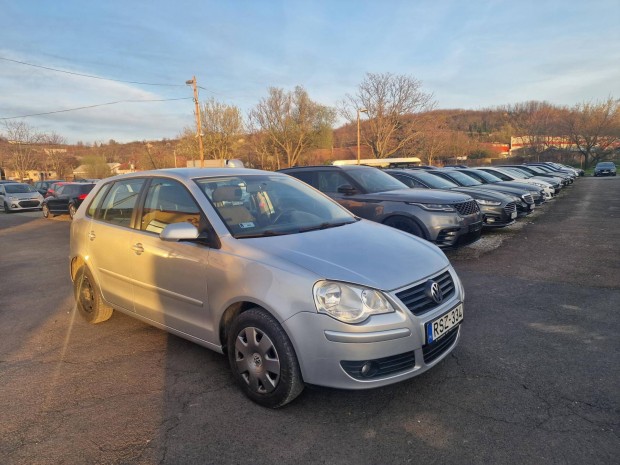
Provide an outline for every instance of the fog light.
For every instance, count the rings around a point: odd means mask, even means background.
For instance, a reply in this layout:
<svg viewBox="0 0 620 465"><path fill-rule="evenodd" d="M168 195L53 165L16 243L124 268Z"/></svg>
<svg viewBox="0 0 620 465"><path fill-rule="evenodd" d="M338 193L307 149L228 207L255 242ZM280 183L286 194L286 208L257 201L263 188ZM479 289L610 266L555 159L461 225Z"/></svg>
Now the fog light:
<svg viewBox="0 0 620 465"><path fill-rule="evenodd" d="M495 221L495 219L493 218L486 218L486 222L490 224L490 223L494 223Z"/></svg>
<svg viewBox="0 0 620 465"><path fill-rule="evenodd" d="M361 375L364 377L370 377L374 376L377 372L378 371L378 367L376 363L372 362L365 362L362 366L360 370Z"/></svg>

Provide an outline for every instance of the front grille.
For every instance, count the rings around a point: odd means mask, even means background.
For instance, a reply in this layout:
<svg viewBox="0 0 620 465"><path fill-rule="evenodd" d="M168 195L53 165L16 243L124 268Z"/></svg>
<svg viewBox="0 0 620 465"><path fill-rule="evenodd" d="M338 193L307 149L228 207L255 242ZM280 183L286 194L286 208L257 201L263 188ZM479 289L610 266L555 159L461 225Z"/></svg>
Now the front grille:
<svg viewBox="0 0 620 465"><path fill-rule="evenodd" d="M531 204L535 202L534 201L532 195L528 193L529 194L526 194L522 195L522 198L527 204Z"/></svg>
<svg viewBox="0 0 620 465"><path fill-rule="evenodd" d="M38 207L40 203L39 201L35 200L28 200L26 201L20 201L19 204L20 207L27 208Z"/></svg>
<svg viewBox="0 0 620 465"><path fill-rule="evenodd" d="M414 315L420 315L438 306L438 304L429 296L427 296L425 290L427 281L399 292L395 294ZM455 286L450 273L447 271L430 279L438 283L442 292L444 301L453 295L455 291Z"/></svg>
<svg viewBox="0 0 620 465"><path fill-rule="evenodd" d="M456 339L458 334L459 326L456 327L447 332L444 336L437 340L433 342L422 347L423 351L423 358L425 363L428 364L435 360L448 350L453 344Z"/></svg>
<svg viewBox="0 0 620 465"><path fill-rule="evenodd" d="M506 204L506 205L503 209L507 216L510 218L513 212L514 213L516 210L516 205L514 202L510 202Z"/></svg>
<svg viewBox="0 0 620 465"><path fill-rule="evenodd" d="M465 216L470 215L476 213L480 211L478 204L475 200L454 204L452 205L458 212L461 216Z"/></svg>
<svg viewBox="0 0 620 465"><path fill-rule="evenodd" d="M409 370L415 368L415 353L412 351L405 353L373 360L353 361L341 361L340 363L345 372L356 379L373 379L383 377L400 372ZM367 363L371 363L372 368L368 374L362 375L362 366Z"/></svg>

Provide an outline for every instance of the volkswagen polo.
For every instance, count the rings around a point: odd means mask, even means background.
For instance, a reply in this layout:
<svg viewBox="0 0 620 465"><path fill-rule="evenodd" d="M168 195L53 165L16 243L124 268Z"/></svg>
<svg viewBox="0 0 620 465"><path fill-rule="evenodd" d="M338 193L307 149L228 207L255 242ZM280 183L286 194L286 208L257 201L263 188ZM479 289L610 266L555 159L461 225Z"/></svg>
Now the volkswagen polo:
<svg viewBox="0 0 620 465"><path fill-rule="evenodd" d="M71 225L70 270L78 312L90 323L104 322L116 310L226 355L236 380L246 395L261 405L276 408L289 402L301 393L305 383L347 389L367 389L399 382L427 371L448 355L459 341L464 294L460 281L443 252L433 244L393 228L360 219L315 189L287 175L254 170L219 168L159 170L112 177L99 182L79 208Z"/></svg>

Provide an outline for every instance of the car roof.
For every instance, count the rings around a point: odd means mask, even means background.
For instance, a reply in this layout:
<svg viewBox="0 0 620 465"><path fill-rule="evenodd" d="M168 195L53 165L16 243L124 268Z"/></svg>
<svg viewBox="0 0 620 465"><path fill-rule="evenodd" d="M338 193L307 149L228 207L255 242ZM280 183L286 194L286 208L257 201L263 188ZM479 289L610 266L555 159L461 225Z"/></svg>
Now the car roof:
<svg viewBox="0 0 620 465"><path fill-rule="evenodd" d="M380 169L372 166L364 165L311 165L309 166L296 166L279 170L277 171L283 172L295 170L303 170L326 169L334 169L346 171L361 169Z"/></svg>
<svg viewBox="0 0 620 465"><path fill-rule="evenodd" d="M253 175L278 174L277 172L244 168L169 168L167 169L162 169L143 171L133 173L123 174L106 178L102 181L108 182L125 179L147 177L161 177L163 176L175 178L179 180L188 181L194 179L213 177Z"/></svg>

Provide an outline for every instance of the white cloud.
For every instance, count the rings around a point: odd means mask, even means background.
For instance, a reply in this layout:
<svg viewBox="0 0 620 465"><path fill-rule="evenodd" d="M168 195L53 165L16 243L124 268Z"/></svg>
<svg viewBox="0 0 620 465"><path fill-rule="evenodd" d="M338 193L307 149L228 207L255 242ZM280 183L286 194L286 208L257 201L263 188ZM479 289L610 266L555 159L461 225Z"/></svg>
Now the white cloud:
<svg viewBox="0 0 620 465"><path fill-rule="evenodd" d="M10 62L3 61L0 70L1 117L8 117L34 114L127 100L153 100L192 96L190 87L157 88L146 90L136 85L70 75ZM173 137L180 133L183 127L193 123L193 104L190 99L174 102L122 103L68 112L25 118L28 123L42 131L55 131L73 142L80 140L86 142L112 139L124 141ZM18 55L7 50L0 50L0 56L35 64L44 62L38 57ZM66 71L90 74L88 70L64 69Z"/></svg>

